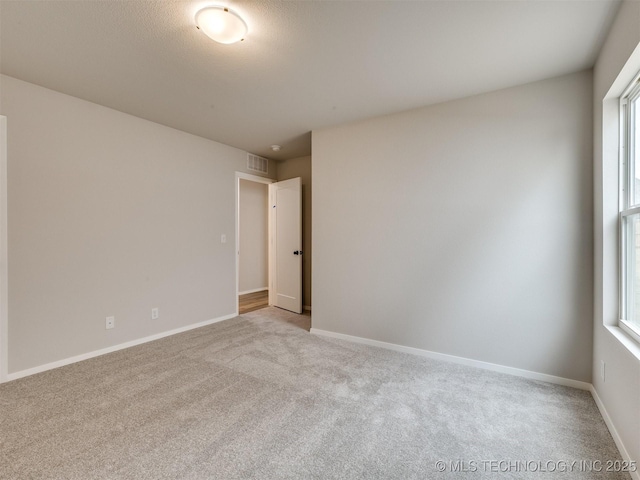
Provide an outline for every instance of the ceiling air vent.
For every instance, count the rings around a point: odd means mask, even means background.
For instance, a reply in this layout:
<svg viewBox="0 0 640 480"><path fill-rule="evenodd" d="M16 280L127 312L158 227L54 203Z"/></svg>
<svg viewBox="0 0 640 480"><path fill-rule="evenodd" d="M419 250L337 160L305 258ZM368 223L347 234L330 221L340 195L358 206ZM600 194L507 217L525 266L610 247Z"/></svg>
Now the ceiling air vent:
<svg viewBox="0 0 640 480"><path fill-rule="evenodd" d="M263 157L262 157L249 153L247 155L247 169L251 171L258 172L266 174L268 173L268 159Z"/></svg>

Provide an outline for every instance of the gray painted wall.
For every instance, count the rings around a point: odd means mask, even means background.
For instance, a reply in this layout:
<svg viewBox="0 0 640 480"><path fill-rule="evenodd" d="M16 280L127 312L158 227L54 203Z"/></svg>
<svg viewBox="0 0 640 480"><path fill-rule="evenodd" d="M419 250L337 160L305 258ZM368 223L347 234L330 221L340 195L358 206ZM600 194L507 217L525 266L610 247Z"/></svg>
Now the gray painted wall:
<svg viewBox="0 0 640 480"><path fill-rule="evenodd" d="M239 198L239 293L268 288L268 185L240 179Z"/></svg>
<svg viewBox="0 0 640 480"><path fill-rule="evenodd" d="M314 328L408 346L577 380L591 382L592 361L592 152L592 73L584 72L442 104L313 132L313 244Z"/></svg>
<svg viewBox="0 0 640 480"><path fill-rule="evenodd" d="M311 167L311 156L306 156L282 161L277 163L277 177L278 181L301 177L303 202L303 299L303 305L307 307L312 306L312 208L312 190Z"/></svg>
<svg viewBox="0 0 640 480"><path fill-rule="evenodd" d="M235 171L246 171L246 152L2 75L0 114L8 116L9 374L236 312L235 260ZM116 328L105 331L105 316L116 316ZM152 321L149 313L154 306L160 309L160 318ZM227 234L227 244L219 241L222 234Z"/></svg>
<svg viewBox="0 0 640 480"><path fill-rule="evenodd" d="M617 98L640 69L640 1L625 1L621 6L594 68L594 149L595 237L594 346L593 385L631 459L638 461L640 457L640 345L627 339L616 326L618 319L618 142L619 123ZM599 375L602 360L606 363L605 380ZM602 102L610 91L609 98ZM623 344L624 339L628 347Z"/></svg>

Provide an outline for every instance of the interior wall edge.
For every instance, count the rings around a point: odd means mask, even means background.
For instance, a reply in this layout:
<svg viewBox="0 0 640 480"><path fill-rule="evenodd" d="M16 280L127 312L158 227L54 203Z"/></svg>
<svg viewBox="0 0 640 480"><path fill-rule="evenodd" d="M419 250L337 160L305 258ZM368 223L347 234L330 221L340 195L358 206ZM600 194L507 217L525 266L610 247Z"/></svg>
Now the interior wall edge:
<svg viewBox="0 0 640 480"><path fill-rule="evenodd" d="M7 124L7 117L0 115L0 383L6 381L8 373L8 263L7 232Z"/></svg>
<svg viewBox="0 0 640 480"><path fill-rule="evenodd" d="M635 460L630 455L610 416L609 415L604 404L600 398L595 387L592 383L589 390L608 429L624 461L628 462L632 462ZM629 472L631 476L634 480L640 480L640 471L633 472Z"/></svg>

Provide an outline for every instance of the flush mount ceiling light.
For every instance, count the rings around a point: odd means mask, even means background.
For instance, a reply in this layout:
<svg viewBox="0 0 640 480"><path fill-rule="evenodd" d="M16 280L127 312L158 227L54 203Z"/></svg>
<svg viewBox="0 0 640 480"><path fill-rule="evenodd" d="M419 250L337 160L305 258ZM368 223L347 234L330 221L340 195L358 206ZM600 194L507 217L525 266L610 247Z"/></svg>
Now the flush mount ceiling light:
<svg viewBox="0 0 640 480"><path fill-rule="evenodd" d="M231 44L243 40L248 30L247 25L239 15L225 7L221 6L209 6L198 11L195 16L196 24L199 29L216 42L224 44Z"/></svg>
<svg viewBox="0 0 640 480"><path fill-rule="evenodd" d="M279 145L271 145L270 149L271 148L274 152L277 152L281 150L281 146Z"/></svg>

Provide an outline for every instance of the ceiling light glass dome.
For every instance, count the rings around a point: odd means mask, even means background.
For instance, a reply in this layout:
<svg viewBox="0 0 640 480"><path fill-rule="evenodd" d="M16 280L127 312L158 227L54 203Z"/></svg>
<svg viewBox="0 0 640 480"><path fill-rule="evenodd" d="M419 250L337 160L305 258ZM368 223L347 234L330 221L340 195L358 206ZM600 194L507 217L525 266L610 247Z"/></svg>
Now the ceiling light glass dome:
<svg viewBox="0 0 640 480"><path fill-rule="evenodd" d="M210 6L202 9L197 12L195 18L197 26L208 36L216 42L224 44L231 44L243 40L248 30L247 25L239 15L225 7L219 6Z"/></svg>

